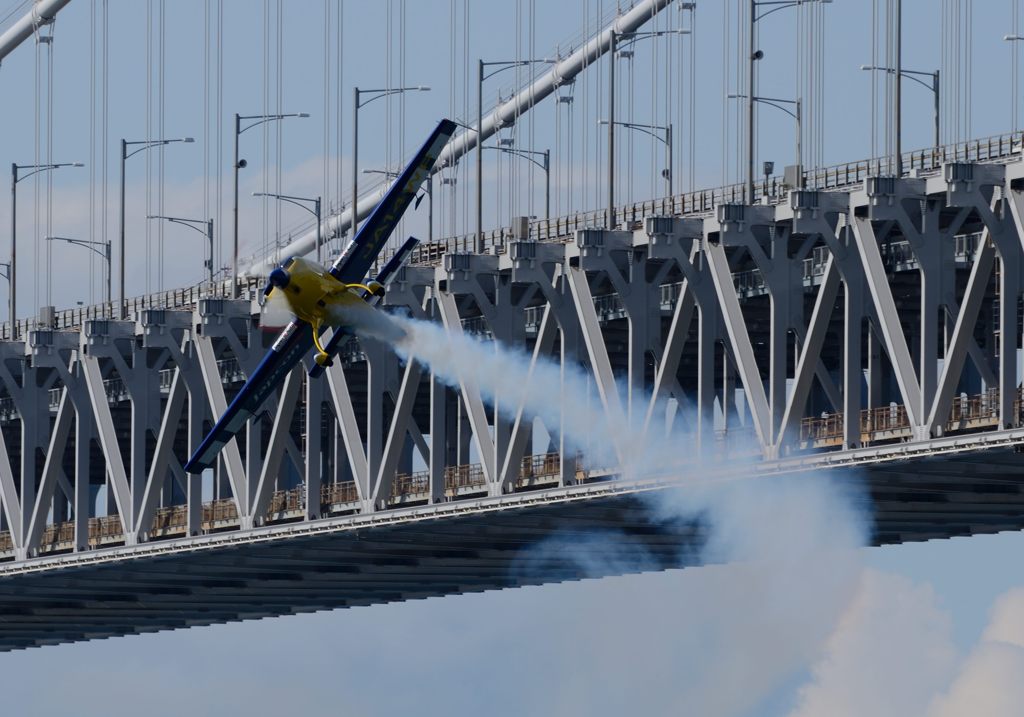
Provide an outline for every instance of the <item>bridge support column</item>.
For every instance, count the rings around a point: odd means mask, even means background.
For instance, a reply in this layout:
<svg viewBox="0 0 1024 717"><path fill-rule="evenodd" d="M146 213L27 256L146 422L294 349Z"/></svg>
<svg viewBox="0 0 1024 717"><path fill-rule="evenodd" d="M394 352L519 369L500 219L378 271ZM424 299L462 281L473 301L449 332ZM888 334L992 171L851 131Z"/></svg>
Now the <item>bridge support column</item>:
<svg viewBox="0 0 1024 717"><path fill-rule="evenodd" d="M323 379L304 375L305 391L306 428L305 451L305 517L310 520L319 518L321 514L321 490L323 475L323 397Z"/></svg>

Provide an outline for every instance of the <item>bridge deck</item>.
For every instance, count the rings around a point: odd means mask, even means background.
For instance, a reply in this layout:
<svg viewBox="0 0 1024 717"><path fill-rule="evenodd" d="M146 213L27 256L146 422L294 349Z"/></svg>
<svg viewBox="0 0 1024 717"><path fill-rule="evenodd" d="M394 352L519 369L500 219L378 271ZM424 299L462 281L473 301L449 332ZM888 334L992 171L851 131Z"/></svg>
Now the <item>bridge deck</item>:
<svg viewBox="0 0 1024 717"><path fill-rule="evenodd" d="M694 521L658 522L648 507L660 491L685 490L680 484L630 483L594 473L588 483L562 488L404 508L368 515L344 515L309 523L284 523L242 532L223 532L187 539L168 539L98 551L47 556L0 566L0 649L4 650L321 610L695 565L705 528ZM757 480L815 470L867 484L875 513L874 544L922 540L1024 529L1024 465L1016 452L1024 443L1024 429L986 434L981 441L952 437L927 442L811 456L733 469L726 478Z"/></svg>

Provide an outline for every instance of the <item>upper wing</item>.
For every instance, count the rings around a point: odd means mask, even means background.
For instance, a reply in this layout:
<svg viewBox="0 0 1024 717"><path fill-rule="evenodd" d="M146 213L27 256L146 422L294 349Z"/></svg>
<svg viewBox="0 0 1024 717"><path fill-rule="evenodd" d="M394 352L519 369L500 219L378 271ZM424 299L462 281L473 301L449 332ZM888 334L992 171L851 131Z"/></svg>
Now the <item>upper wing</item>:
<svg viewBox="0 0 1024 717"><path fill-rule="evenodd" d="M407 167L395 180L388 192L361 227L353 240L331 268L331 273L342 282L350 283L362 281L408 206L431 171L438 156L456 129L455 123L446 119L441 121Z"/></svg>
<svg viewBox="0 0 1024 717"><path fill-rule="evenodd" d="M363 225L356 236L330 270L335 277L347 283L361 282L424 180L432 169L437 157L457 126L449 120L442 120ZM197 473L212 466L222 447L235 436L292 369L312 347L312 326L295 318L281 333L271 349L185 466L187 472Z"/></svg>

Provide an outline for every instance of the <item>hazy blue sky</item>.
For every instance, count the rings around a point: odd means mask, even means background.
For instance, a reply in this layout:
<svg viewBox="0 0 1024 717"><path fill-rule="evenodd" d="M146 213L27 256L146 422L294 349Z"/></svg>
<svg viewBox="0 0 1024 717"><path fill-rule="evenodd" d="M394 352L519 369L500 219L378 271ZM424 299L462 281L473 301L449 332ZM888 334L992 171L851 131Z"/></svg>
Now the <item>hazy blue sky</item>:
<svg viewBox="0 0 1024 717"><path fill-rule="evenodd" d="M493 593L106 641L0 656L0 703L8 714L281 714L511 714L678 714L711 659L722 661L786 641L740 568L723 567ZM51 233L99 240L116 232L117 141L121 138L194 135L198 142L166 149L164 213L213 217L229 229L231 112L306 111L313 116L283 123L280 190L348 200L352 85L428 84L433 91L407 97L402 134L399 104L375 103L361 112L360 167L396 165L442 115L471 118L475 91L464 70L478 58L551 57L614 6L610 0L377 2L348 0L344 3L340 145L334 68L325 102L323 2L291 0L283 3L281 101L272 57L265 101L264 46L277 47L277 1L224 0L224 84L220 157L216 145L216 97L204 91L204 10L219 3L110 0L108 205L101 206L103 167L99 70L92 76L90 22L105 3L75 0L58 19L54 43L53 160L89 162L90 167L55 172ZM838 624L834 645L842 646L842 625L902 607L931 621L909 638L894 630L863 649L866 663L929 639L930 654L968 655L988 624L995 597L1024 582L1020 569L1021 534L863 551L868 572L858 601ZM735 14L735 0L699 0L696 15L696 133L693 153L678 102L690 69L687 39L638 44L632 69L632 120L675 125L677 188L688 188L691 153L696 188L738 180L734 123L723 96L737 88L725 49L736 45L736 29L722 25L725 12ZM871 1L837 0L826 11L820 164L865 158L872 153L871 80L858 66L872 62ZM973 2L973 23L953 24L963 47L970 26L974 57L970 78L948 79L945 140L1008 132L1012 122L1011 49L1000 37L1010 31L1012 0ZM573 132L550 98L515 134L517 146L556 150L556 206L590 208L601 204L601 76L594 74L576 85ZM20 300L25 316L49 298L60 307L99 298L101 269L76 248L61 249L48 263L38 239L45 234L45 202L27 181L19 186L19 250L24 262ZM146 159L136 156L129 164L130 294L200 279L201 245L186 229L167 228L161 253L156 230L146 239ZM5 98L0 160L28 163L45 157L45 131L36 150L36 84L47 72L28 43L0 66L0 90ZM277 186L275 131L266 138L256 129L243 136L243 254L273 243L278 217L249 196L252 191ZM794 64L802 42L790 9L763 22L761 92L788 99L800 90ZM905 0L905 66L928 71L945 66L939 10L952 2ZM526 171L490 160L487 171L488 223L540 209L539 189L529 196ZM165 116L147 129L147 58L159 59L155 19L152 52L147 53L147 11L155 17L166 7ZM768 688L749 712L721 710L702 714L787 715L798 706L800 687L817 675L812 659ZM472 222L472 171L463 165L454 191L439 188L438 234L465 230ZM623 196L640 199L660 190L660 150L633 138L631 183L623 178ZM760 123L760 159L793 162L793 127L786 115L765 111ZM931 141L931 97L923 87L907 85L904 147L924 147ZM721 619L724 599L750 630L709 635L707 625ZM485 96L507 95L516 79L509 72L489 84ZM286 233L306 221L300 211L286 208L279 224ZM746 691L751 676L738 674L715 689ZM677 9L669 9L659 27L680 27ZM9 205L0 201L0 227L9 225ZM884 126L878 124L875 151L884 152ZM148 188L156 210L156 162ZM406 228L423 232L423 210ZM872 697L885 702L884 686L877 682ZM222 199L218 205L216 167L222 172ZM405 43L399 39L403 5L406 13ZM968 84L976 107L967 117Z"/></svg>

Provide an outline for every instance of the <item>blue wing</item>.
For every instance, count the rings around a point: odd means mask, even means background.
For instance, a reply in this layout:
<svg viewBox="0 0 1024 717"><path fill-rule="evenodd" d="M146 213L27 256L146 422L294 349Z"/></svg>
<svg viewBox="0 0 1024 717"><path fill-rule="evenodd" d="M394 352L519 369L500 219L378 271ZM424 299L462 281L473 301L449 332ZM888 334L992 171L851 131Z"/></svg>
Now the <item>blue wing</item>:
<svg viewBox="0 0 1024 717"><path fill-rule="evenodd" d="M292 369L313 346L310 324L296 319L284 329L259 365L184 467L185 472L198 473L211 467L223 446L235 436Z"/></svg>
<svg viewBox="0 0 1024 717"><path fill-rule="evenodd" d="M435 129L414 158L392 185L384 199L380 202L359 230L356 236L330 270L335 277L346 283L361 282L364 278L403 214L429 175L437 158L456 128L455 123L448 120L442 120Z"/></svg>
<svg viewBox="0 0 1024 717"><path fill-rule="evenodd" d="M359 230L356 236L329 271L340 280L349 283L362 281L425 179L429 176L439 154L455 130L456 125L449 120L442 120ZM211 467L223 446L234 437L274 391L292 369L312 349L312 328L308 323L295 319L282 332L264 358L185 466L186 472L197 473ZM410 239L380 274L397 260L393 274L401 265L416 240ZM332 348L336 350L344 332L338 331L332 339Z"/></svg>

